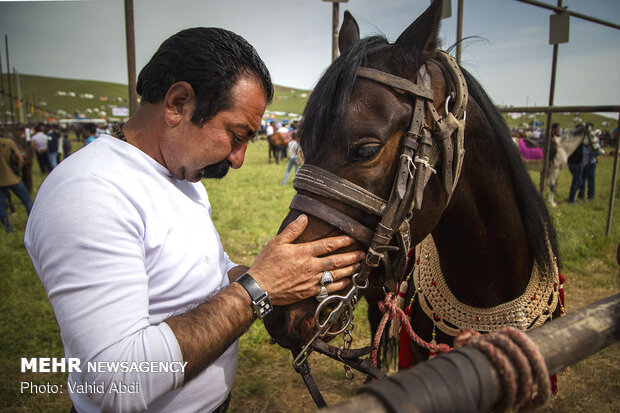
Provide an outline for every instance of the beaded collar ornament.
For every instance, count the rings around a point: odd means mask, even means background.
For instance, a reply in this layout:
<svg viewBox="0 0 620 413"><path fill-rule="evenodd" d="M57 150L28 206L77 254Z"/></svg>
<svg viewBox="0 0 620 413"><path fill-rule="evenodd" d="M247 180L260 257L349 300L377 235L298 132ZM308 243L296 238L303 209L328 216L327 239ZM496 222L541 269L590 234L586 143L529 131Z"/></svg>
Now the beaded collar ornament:
<svg viewBox="0 0 620 413"><path fill-rule="evenodd" d="M437 328L449 335L455 336L463 329L471 329L482 332L496 331L509 326L524 330L540 325L550 318L558 303L559 276L556 265L550 274L543 273L535 262L530 280L523 294L515 299L497 306L488 308L478 308L467 305L459 301L451 292L444 278L439 261L439 257L433 239L430 235L416 247L416 255L420 261L414 271L414 283L417 288L417 293L419 302L426 315L433 320Z"/></svg>

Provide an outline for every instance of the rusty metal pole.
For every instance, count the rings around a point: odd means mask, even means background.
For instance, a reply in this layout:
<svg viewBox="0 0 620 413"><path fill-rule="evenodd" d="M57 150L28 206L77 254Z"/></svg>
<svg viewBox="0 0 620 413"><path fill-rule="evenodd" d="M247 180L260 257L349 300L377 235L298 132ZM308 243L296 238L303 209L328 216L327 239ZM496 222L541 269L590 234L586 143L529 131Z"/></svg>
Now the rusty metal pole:
<svg viewBox="0 0 620 413"><path fill-rule="evenodd" d="M137 102L136 81L135 43L134 26L133 0L125 0L125 18L127 57L128 71L128 87L130 116L134 114L138 106Z"/></svg>
<svg viewBox="0 0 620 413"><path fill-rule="evenodd" d="M339 2L333 2L332 19L332 62L336 60L338 56L338 39L339 17Z"/></svg>
<svg viewBox="0 0 620 413"><path fill-rule="evenodd" d="M20 123L24 123L23 102L21 94L21 87L19 75L14 66L13 68L13 73L15 78L16 86L17 100L19 107L19 121Z"/></svg>
<svg viewBox="0 0 620 413"><path fill-rule="evenodd" d="M549 156L551 145L551 129L552 113L547 111L546 132L545 153L543 165L540 178L540 192L543 197L545 196L546 188L546 183L549 167ZM549 106L552 107L554 102L554 94L555 86L558 51L559 44L553 44L553 54L549 101ZM558 0L557 7L562 7L562 0Z"/></svg>
<svg viewBox="0 0 620 413"><path fill-rule="evenodd" d="M8 41L8 37L6 34L5 37L6 52L7 70L7 76L8 90L10 107L11 119L11 124L14 124L15 120L14 118L13 105L13 98L11 86L10 66L9 55Z"/></svg>
<svg viewBox="0 0 620 413"><path fill-rule="evenodd" d="M457 13L457 31L456 61L460 66L461 60L461 50L463 22L463 6L464 0L458 0Z"/></svg>
<svg viewBox="0 0 620 413"><path fill-rule="evenodd" d="M616 145L615 149L614 162L612 176L612 184L610 194L609 205L608 210L607 223L605 233L605 237L608 237L611 230L613 213L615 196L616 191L617 177L618 166L620 146L620 114L619 112L618 125L618 136L616 140Z"/></svg>
<svg viewBox="0 0 620 413"><path fill-rule="evenodd" d="M4 80L4 78L2 68L2 63L1 54L0 56L0 93L1 97L0 106L2 114L3 124L7 124L6 114L6 110L4 102L5 101Z"/></svg>

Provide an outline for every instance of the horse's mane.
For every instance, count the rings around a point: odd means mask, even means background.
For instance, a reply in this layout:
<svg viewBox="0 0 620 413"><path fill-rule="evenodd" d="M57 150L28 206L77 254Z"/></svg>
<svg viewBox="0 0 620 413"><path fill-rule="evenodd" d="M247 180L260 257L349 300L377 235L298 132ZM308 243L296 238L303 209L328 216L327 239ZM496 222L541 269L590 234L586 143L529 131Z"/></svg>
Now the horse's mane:
<svg viewBox="0 0 620 413"><path fill-rule="evenodd" d="M303 120L299 130L300 142L304 154L309 157L318 152L320 148L326 145L332 147L344 142L335 139L333 127L344 115L354 83L358 67L365 65L369 55L390 45L386 38L381 36L373 36L359 40L328 67L311 94L303 114Z"/></svg>
<svg viewBox="0 0 620 413"><path fill-rule="evenodd" d="M555 256L559 265L559 254L556 234L547 209L542 197L535 187L529 175L523 166L518 151L511 138L511 133L502 116L477 80L469 73L465 69L461 68L467 82L469 95L479 106L490 125L492 130L511 172L511 181L517 198L518 206L525 228L526 233L536 261L541 269L548 269ZM551 252L547 243L548 241L551 247Z"/></svg>

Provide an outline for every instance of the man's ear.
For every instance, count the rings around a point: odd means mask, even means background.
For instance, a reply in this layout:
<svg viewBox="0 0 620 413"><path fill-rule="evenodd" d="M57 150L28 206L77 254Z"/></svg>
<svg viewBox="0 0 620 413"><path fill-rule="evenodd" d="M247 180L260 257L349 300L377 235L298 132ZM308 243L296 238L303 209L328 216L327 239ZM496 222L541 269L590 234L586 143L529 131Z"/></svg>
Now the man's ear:
<svg viewBox="0 0 620 413"><path fill-rule="evenodd" d="M188 82L180 81L170 86L163 100L163 106L166 122L171 126L175 126L181 121L183 117L189 114L191 115L191 112L195 106L195 93L192 87Z"/></svg>

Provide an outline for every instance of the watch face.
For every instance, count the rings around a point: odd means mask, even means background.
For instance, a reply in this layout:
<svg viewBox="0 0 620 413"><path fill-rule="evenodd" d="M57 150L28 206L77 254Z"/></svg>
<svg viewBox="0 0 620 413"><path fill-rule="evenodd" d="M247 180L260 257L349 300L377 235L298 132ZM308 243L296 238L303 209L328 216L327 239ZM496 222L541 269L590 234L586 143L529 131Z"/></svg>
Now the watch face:
<svg viewBox="0 0 620 413"><path fill-rule="evenodd" d="M257 301L253 301L254 311L258 318L262 319L266 315L272 310L272 305L267 293L263 293L265 294Z"/></svg>

